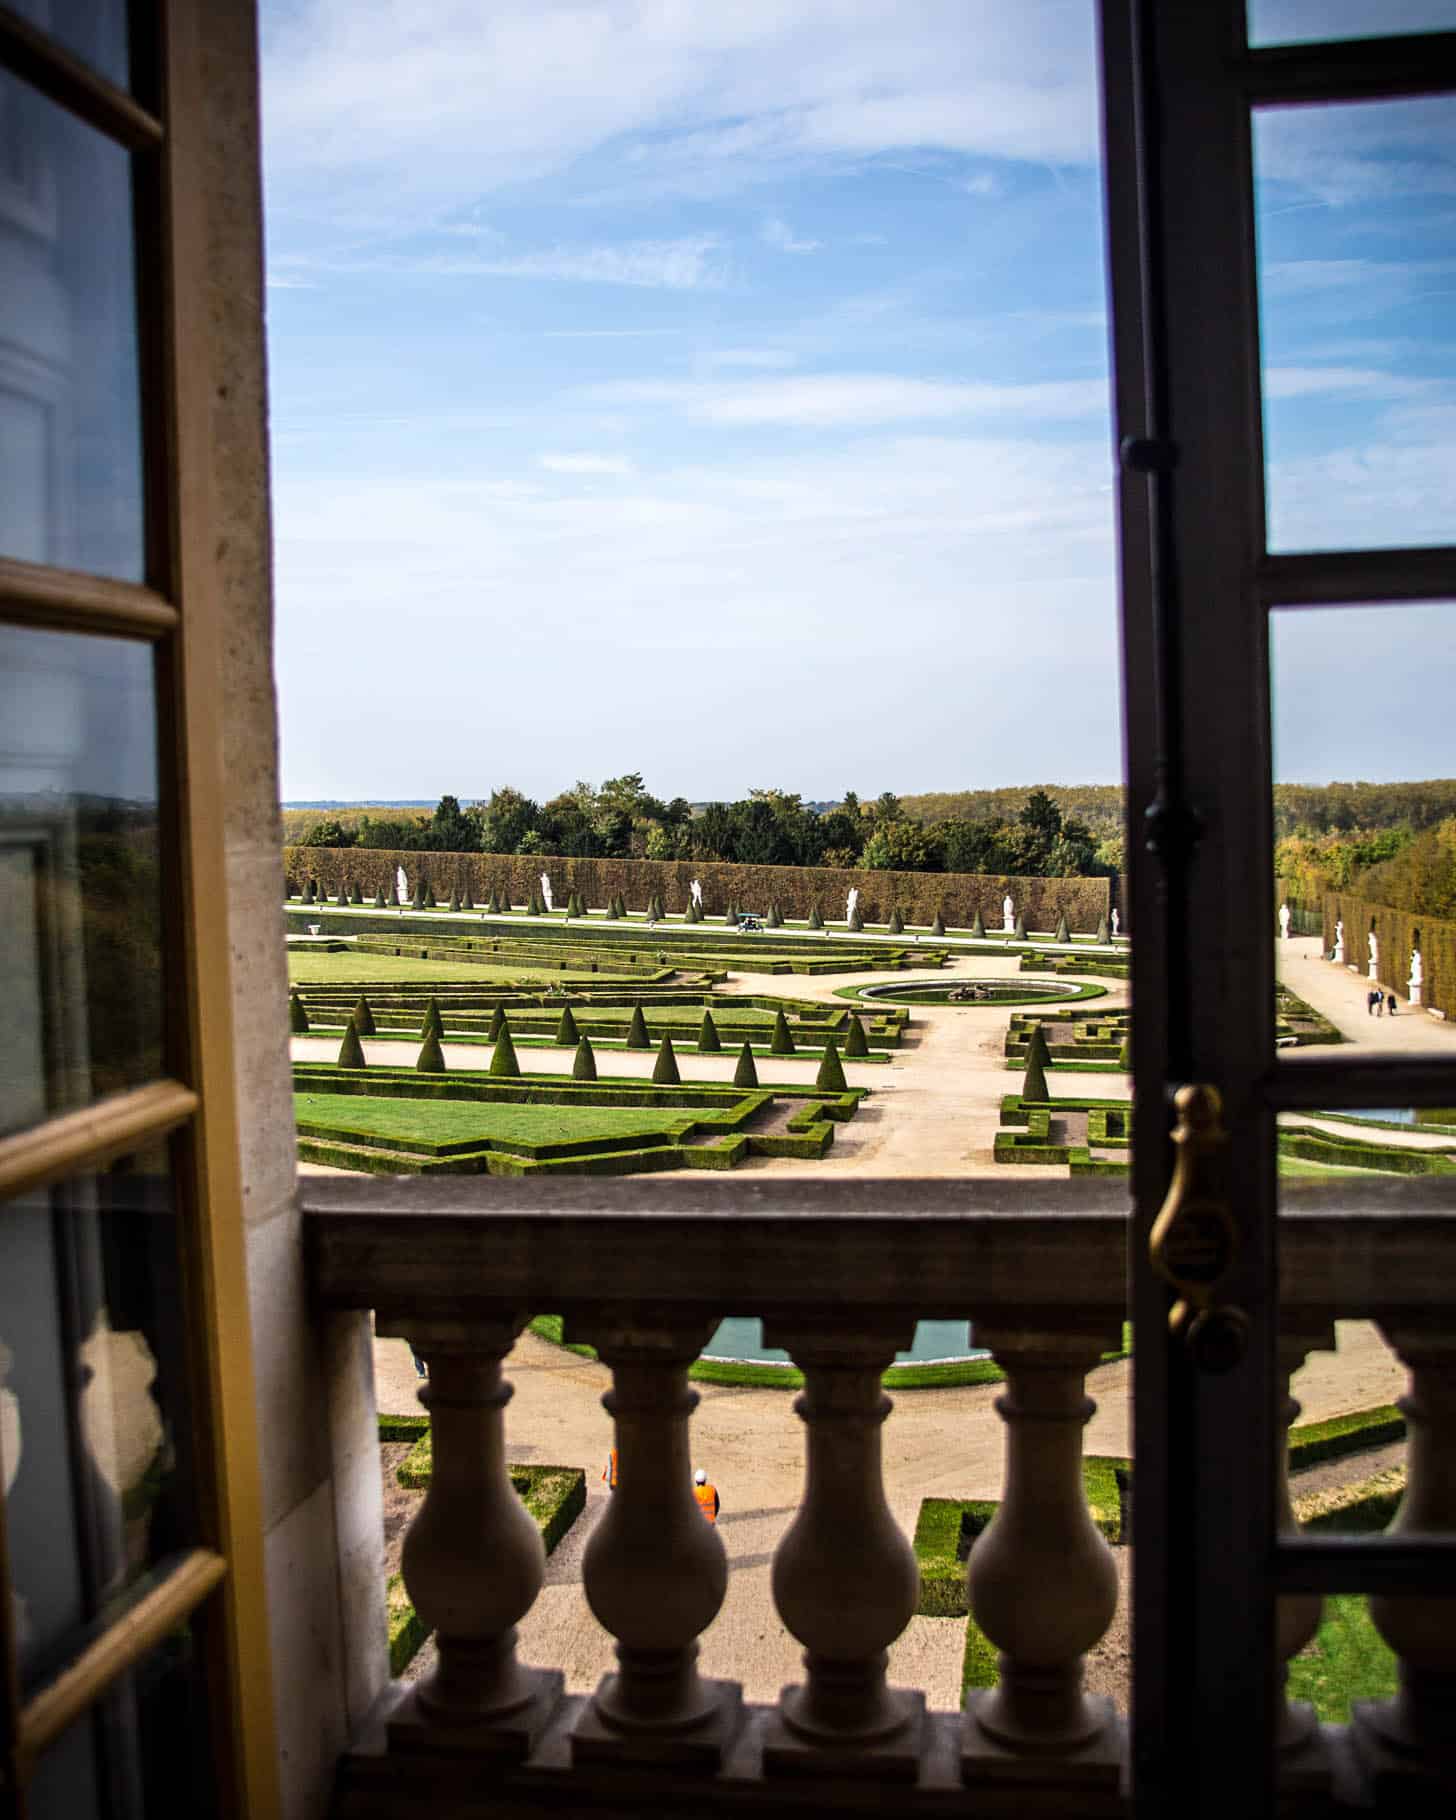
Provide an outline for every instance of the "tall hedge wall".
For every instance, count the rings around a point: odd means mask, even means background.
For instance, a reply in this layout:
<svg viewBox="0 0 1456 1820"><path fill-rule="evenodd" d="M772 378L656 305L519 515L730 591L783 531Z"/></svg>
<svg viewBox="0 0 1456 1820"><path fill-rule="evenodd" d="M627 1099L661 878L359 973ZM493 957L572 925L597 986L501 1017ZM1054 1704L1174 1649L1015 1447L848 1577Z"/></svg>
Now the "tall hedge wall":
<svg viewBox="0 0 1456 1820"><path fill-rule="evenodd" d="M867 923L886 923L896 906L908 923L930 926L938 911L949 926L968 928L978 909L990 931L1002 928L1002 900L1008 891L1030 930L1051 931L1064 914L1072 931L1092 935L1117 900L1116 881L1100 878L1040 878L743 865L714 861L664 861L284 847L284 863L291 891L313 875L332 896L346 878L358 881L370 898L381 883L391 895L397 867L403 866L412 891L422 872L439 900L467 885L480 903L494 890L502 900L524 905L544 869L560 906L574 888L590 908L604 908L614 894L622 893L630 910L641 911L656 892L669 912L686 912L693 877L702 881L705 912L721 916L730 904L763 914L776 901L787 918L806 918L817 901L829 920L842 920L849 888L859 888L859 912Z"/></svg>
<svg viewBox="0 0 1456 1820"><path fill-rule="evenodd" d="M1367 936L1373 925L1379 948L1379 978L1382 985L1395 992L1403 1004L1407 998L1411 951L1419 945L1423 962L1422 1006L1437 1008L1456 1021L1456 922L1415 914L1345 894L1327 894L1323 901L1324 943L1327 954L1334 948L1336 919L1343 918L1345 930L1345 956L1347 964L1355 964L1364 977L1368 959Z"/></svg>

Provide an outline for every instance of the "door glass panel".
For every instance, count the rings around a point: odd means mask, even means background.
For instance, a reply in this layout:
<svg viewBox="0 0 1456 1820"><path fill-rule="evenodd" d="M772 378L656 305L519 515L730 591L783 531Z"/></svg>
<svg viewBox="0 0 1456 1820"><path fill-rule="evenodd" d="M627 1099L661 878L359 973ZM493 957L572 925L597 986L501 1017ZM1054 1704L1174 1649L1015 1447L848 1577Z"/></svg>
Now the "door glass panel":
<svg viewBox="0 0 1456 1820"><path fill-rule="evenodd" d="M102 1174L82 1176L11 1202L0 1213L0 1437L20 1673L27 1687L49 1677L75 1653L86 1633L149 1568L195 1540L181 1275L175 1217L165 1149Z"/></svg>
<svg viewBox="0 0 1456 1820"><path fill-rule="evenodd" d="M1441 30L1456 27L1456 0L1247 0L1248 40L1254 48L1291 43L1310 43Z"/></svg>
<svg viewBox="0 0 1456 1820"><path fill-rule="evenodd" d="M5 1005L5 1040L0 1045L0 1135L156 1077L162 1072L162 958L155 691L151 647L123 640L0 626L0 907L7 938L0 946L0 999Z"/></svg>
<svg viewBox="0 0 1456 1820"><path fill-rule="evenodd" d="M0 491L0 555L140 582L144 573L142 457L130 154L7 73L0 71L0 294L4 299L4 338L0 340L0 465L7 479Z"/></svg>
<svg viewBox="0 0 1456 1820"><path fill-rule="evenodd" d="M50 35L58 45L83 61L117 87L129 86L128 6L125 0L6 0L13 12Z"/></svg>
<svg viewBox="0 0 1456 1820"><path fill-rule="evenodd" d="M72 1725L41 1759L26 1792L29 1820L137 1820L173 1814L206 1817L219 1809L208 1752L209 1726L200 1642L195 1618L183 1624L137 1666L118 1680L106 1698Z"/></svg>
<svg viewBox="0 0 1456 1820"><path fill-rule="evenodd" d="M1261 110L1254 116L1253 133L1269 549L1278 552L1439 544L1451 541L1456 518L1456 239L1450 202L1456 171L1456 98L1436 97L1405 101Z"/></svg>

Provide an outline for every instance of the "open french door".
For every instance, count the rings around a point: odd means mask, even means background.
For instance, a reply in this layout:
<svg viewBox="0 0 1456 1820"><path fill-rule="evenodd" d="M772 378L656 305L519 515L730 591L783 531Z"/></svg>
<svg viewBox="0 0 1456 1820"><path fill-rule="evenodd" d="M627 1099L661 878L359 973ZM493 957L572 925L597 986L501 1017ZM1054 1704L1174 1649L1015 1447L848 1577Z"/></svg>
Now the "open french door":
<svg viewBox="0 0 1456 1820"><path fill-rule="evenodd" d="M1419 547L1383 548L1377 526L1339 552L1269 551L1254 156L1261 118L1278 109L1314 110L1456 93L1456 32L1380 37L1385 9L1371 0L1368 39L1252 45L1243 0L1101 0L1104 126L1118 436L1137 1136L1130 1271L1136 1332L1133 1790L1139 1815L1248 1816L1273 1811L1280 1797L1276 1609L1280 1592L1452 1591L1455 1540L1319 1544L1278 1537L1277 1478L1284 1433L1279 1357L1277 1114L1286 1107L1393 1107L1456 1104L1450 1050L1382 1060L1325 1051L1313 1065L1276 1058L1270 655L1271 617L1309 608L1456 600L1456 553L1449 524ZM1189 1154L1181 1199L1168 1199L1178 1151ZM1174 1099L1188 1085L1217 1090L1201 1097ZM1167 1142L1181 1118L1187 1144Z"/></svg>

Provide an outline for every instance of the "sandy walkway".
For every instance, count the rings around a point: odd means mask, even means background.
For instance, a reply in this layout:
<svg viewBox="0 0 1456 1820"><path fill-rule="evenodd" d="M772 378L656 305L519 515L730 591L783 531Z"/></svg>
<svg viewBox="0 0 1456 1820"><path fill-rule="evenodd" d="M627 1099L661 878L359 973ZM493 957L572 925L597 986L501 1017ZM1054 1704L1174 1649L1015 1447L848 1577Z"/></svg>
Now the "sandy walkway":
<svg viewBox="0 0 1456 1820"><path fill-rule="evenodd" d="M1456 1025L1409 1006L1401 994L1399 1015L1374 1017L1367 1012L1366 996L1370 988L1363 964L1356 973L1323 958L1322 938L1308 937L1276 942L1276 969L1279 980L1336 1025L1354 1048L1364 1053L1456 1052Z"/></svg>

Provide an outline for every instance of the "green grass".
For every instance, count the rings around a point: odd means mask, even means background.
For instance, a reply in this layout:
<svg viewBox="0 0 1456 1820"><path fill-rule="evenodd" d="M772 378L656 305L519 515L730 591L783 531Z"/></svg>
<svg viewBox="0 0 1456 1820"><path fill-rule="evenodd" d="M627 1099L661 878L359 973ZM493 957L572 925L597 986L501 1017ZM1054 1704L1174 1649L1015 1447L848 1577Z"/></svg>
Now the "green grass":
<svg viewBox="0 0 1456 1820"><path fill-rule="evenodd" d="M1337 1594L1326 1597L1323 1619L1314 1641L1289 1664L1288 1693L1292 1699L1310 1701L1322 1722L1348 1723L1354 1700L1392 1697L1397 1687L1396 1659L1370 1619L1367 1600L1363 1595Z"/></svg>
<svg viewBox="0 0 1456 1820"><path fill-rule="evenodd" d="M692 1114L657 1108L623 1108L597 1105L493 1104L462 1100L389 1099L324 1093L296 1093L295 1114L301 1124L365 1133L378 1138L404 1137L448 1144L501 1138L535 1144L574 1141L603 1136L630 1136L657 1133L692 1121Z"/></svg>
<svg viewBox="0 0 1456 1820"><path fill-rule="evenodd" d="M443 979L485 985L500 982L533 986L549 984L559 977L555 972L531 971L518 965L499 967L471 962L425 960L363 952L336 954L290 950L287 957L290 984L317 985L368 983L387 981L426 985Z"/></svg>

